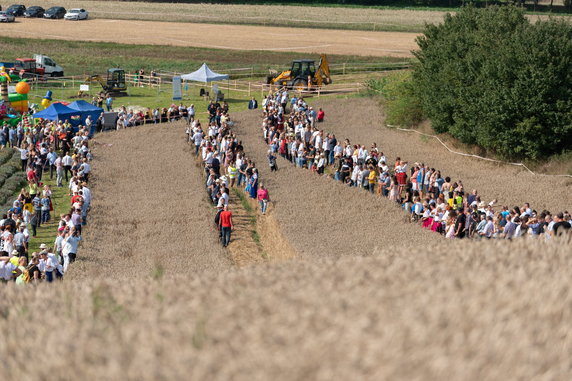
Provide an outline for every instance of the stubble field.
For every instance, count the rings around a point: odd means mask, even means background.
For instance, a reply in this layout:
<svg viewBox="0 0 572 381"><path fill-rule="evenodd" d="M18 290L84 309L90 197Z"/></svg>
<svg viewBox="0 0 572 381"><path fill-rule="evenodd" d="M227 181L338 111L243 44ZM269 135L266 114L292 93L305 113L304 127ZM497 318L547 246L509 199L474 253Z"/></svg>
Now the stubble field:
<svg viewBox="0 0 572 381"><path fill-rule="evenodd" d="M90 11L90 18L104 19L195 23L251 25L305 28L320 28L351 30L402 32L422 32L425 23L440 23L447 12L442 10L412 9L395 9L376 7L354 6L324 7L293 5L229 4L200 4L124 1L101 1L48 0L41 3L45 10L52 6L62 6L68 9L82 7ZM547 15L529 15L530 20L547 19ZM555 0L554 5L561 5L563 1ZM551 2L542 0L541 4L547 5ZM568 16L553 15L556 17L571 18ZM23 2L27 7L35 4ZM315 31L316 35L323 32Z"/></svg>
<svg viewBox="0 0 572 381"><path fill-rule="evenodd" d="M282 51L372 56L411 57L410 51L416 47L415 41L416 33L378 32L365 31L319 30L307 28L297 28L253 26L244 25L187 23L105 19L97 19L78 22L67 22L62 20L30 19L19 18L17 23L6 24L2 31L2 35L9 37L41 38L65 40L115 42L119 43L165 45L240 50Z"/></svg>
<svg viewBox="0 0 572 381"><path fill-rule="evenodd" d="M43 2L45 10L51 6L62 6L68 9L72 8L83 7L89 11L91 18L196 23L227 24L241 24L271 26L346 29L377 31L400 31L417 32L421 31L425 22L439 22L445 13L440 11L412 10L395 10L366 7L328 7L232 4L195 4L119 1L78 1L66 0L60 1L48 0Z"/></svg>

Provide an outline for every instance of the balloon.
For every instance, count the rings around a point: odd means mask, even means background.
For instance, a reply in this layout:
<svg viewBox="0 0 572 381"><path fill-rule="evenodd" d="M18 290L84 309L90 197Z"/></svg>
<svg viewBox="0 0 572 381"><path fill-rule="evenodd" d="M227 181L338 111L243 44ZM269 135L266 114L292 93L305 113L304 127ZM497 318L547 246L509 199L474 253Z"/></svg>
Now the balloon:
<svg viewBox="0 0 572 381"><path fill-rule="evenodd" d="M51 101L48 99L44 99L46 98L42 99L41 103L42 107L47 108L50 106Z"/></svg>
<svg viewBox="0 0 572 381"><path fill-rule="evenodd" d="M24 81L21 81L16 84L16 92L19 94L26 94L30 91L30 87L28 83Z"/></svg>

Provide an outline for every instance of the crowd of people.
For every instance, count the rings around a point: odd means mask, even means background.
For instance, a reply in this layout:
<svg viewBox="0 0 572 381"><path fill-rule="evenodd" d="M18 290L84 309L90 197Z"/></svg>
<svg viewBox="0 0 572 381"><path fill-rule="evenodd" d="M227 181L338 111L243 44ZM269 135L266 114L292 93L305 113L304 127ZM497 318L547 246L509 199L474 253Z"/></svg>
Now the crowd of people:
<svg viewBox="0 0 572 381"><path fill-rule="evenodd" d="M232 129L234 124L228 112L228 106L221 105L217 102L211 102L208 107L209 118L207 123L204 127L198 119L190 118L188 127L186 129L187 139L195 146L195 154L204 166L205 178L205 184L210 200L217 209L215 220L221 242L224 247L229 245L231 237L231 232L234 226L229 205L231 189L243 187L249 197L258 201L261 213L265 214L270 200L268 190L260 182L258 170L255 163L245 155L242 142L238 140Z"/></svg>
<svg viewBox="0 0 572 381"><path fill-rule="evenodd" d="M189 124L195 119L196 112L194 103L187 106L182 103L178 105L172 104L168 107L147 108L147 110L138 110L128 109L124 106L117 108L117 118L115 125L117 130L130 127L146 124L154 124L172 122L183 120ZM228 114L229 104L224 100L221 105L217 102L211 101L207 108L210 118L216 117L218 119ZM98 132L102 129L98 127ZM101 122L98 126L102 124Z"/></svg>
<svg viewBox="0 0 572 381"><path fill-rule="evenodd" d="M422 227L442 234L448 238L495 238L510 239L525 236L550 238L571 230L572 218L568 211L555 212L534 210L528 203L512 207L498 205L496 199L486 203L475 189L468 191L460 180L455 181L427 163L410 163L400 157L392 159L385 156L381 147L374 142L369 148L362 144L352 144L349 139L341 140L319 128L318 124L324 120L325 112L321 109L317 112L305 102L303 98L289 97L287 89L281 89L264 99L262 129L264 138L269 147L268 158L271 164L278 154L298 167L310 170L320 175L327 175L349 186L364 190L389 199L401 207L413 221L419 222Z"/></svg>
<svg viewBox="0 0 572 381"><path fill-rule="evenodd" d="M92 156L89 146L90 128L86 126L72 127L69 122L55 122L40 120L34 127L20 123L9 135L14 137L8 145L20 152L22 169L26 174L27 186L23 188L7 212L0 221L0 282L14 281L18 284L33 282L52 282L56 279L61 279L71 264L75 261L81 239L82 227L86 225L91 201L91 191L88 187ZM67 187L70 202L69 211L59 216L53 216L52 188L46 183L48 177L56 182L56 187ZM47 228L55 228L55 224L49 223L58 218L57 231L53 244L44 242L39 245L39 250L31 252L31 238L36 238L38 230L49 224Z"/></svg>

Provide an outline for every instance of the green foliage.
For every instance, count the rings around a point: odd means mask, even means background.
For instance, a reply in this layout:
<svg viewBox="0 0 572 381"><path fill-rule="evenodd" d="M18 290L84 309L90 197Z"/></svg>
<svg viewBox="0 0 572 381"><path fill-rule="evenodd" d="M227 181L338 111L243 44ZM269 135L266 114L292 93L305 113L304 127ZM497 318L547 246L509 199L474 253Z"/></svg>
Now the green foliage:
<svg viewBox="0 0 572 381"><path fill-rule="evenodd" d="M3 212L11 207L11 203L16 197L22 186L26 180L26 175L22 172L19 171L20 167L20 153L12 149L6 148L0 152L0 212Z"/></svg>
<svg viewBox="0 0 572 381"><path fill-rule="evenodd" d="M521 10L511 7L491 7L484 10L466 6L455 16L447 15L443 24L427 26L424 35L416 39L420 48L415 54L419 61L414 74L415 87L420 95L422 107L437 132L448 132L465 143L478 145L506 158L524 158L534 160L572 148L572 26L562 21L550 20L531 24Z"/></svg>
<svg viewBox="0 0 572 381"><path fill-rule="evenodd" d="M15 151L11 149L6 148L1 150L0 151L0 166L1 166L7 162L12 158L15 153Z"/></svg>
<svg viewBox="0 0 572 381"><path fill-rule="evenodd" d="M398 125L410 127L419 124L423 119L423 113L420 101L414 87L411 71L394 72L381 79L374 79L367 81L368 89L378 92L383 96L386 116L386 123L390 125Z"/></svg>

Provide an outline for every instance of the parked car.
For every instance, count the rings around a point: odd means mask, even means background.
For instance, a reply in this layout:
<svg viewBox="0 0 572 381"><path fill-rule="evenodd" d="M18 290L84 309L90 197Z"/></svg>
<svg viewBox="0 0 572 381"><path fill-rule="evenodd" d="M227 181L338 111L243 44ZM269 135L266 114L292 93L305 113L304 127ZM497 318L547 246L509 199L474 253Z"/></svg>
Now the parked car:
<svg viewBox="0 0 572 381"><path fill-rule="evenodd" d="M54 6L56 7L52 7L45 11L44 16L44 18L53 19L59 19L63 18L66 13L66 9L62 7Z"/></svg>
<svg viewBox="0 0 572 381"><path fill-rule="evenodd" d="M88 17L88 13L86 10L78 8L74 8L76 9L71 9L65 14L64 19L67 20L78 20L87 19Z"/></svg>
<svg viewBox="0 0 572 381"><path fill-rule="evenodd" d="M27 8L23 5L13 4L15 5L11 5L6 11L6 13L9 13L16 17L23 16L24 13L26 9Z"/></svg>
<svg viewBox="0 0 572 381"><path fill-rule="evenodd" d="M0 12L0 22L14 22L15 20L15 16L14 16L10 13L3 11L5 12Z"/></svg>
<svg viewBox="0 0 572 381"><path fill-rule="evenodd" d="M30 18L43 17L45 12L44 8L40 6L34 6L27 8L23 15L24 15L24 17Z"/></svg>

